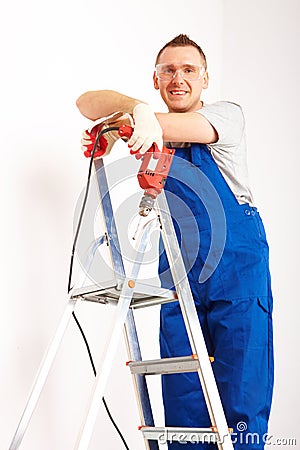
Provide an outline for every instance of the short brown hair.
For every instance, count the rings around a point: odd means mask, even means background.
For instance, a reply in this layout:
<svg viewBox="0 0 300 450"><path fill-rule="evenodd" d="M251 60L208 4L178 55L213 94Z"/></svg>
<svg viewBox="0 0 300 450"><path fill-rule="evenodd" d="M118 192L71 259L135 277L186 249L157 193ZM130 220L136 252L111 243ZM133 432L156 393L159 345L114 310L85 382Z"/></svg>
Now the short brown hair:
<svg viewBox="0 0 300 450"><path fill-rule="evenodd" d="M156 58L156 65L158 62L159 58L164 50L168 47L180 47L191 46L195 47L198 51L204 62L204 66L207 70L207 66L206 57L200 46L195 42L189 38L190 37L184 34L180 34L174 38L162 47L158 54Z"/></svg>

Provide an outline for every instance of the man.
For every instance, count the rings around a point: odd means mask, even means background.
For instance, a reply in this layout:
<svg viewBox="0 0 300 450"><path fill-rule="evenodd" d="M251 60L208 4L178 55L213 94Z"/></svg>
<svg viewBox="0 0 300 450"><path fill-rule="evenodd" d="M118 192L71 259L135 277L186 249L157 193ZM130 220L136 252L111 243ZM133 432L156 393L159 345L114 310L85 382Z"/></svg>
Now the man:
<svg viewBox="0 0 300 450"><path fill-rule="evenodd" d="M168 107L169 113L153 113L147 104L114 91L94 91L83 94L76 102L83 115L94 120L119 111L130 115L134 122L134 132L128 144L133 150L144 154L154 141L160 149L163 141L177 150L165 188L188 273L189 280L209 354L214 357L213 368L229 426L234 429L235 449L263 449L271 403L273 384L272 313L272 297L268 264L268 247L262 222L253 201L247 178L244 118L240 106L229 102L220 102L210 105L204 104L201 99L202 90L208 87L208 75L205 55L199 46L186 35L178 35L158 52L153 84ZM193 427L208 427L210 422L197 374L186 373L162 376L166 426ZM161 307L160 345L162 358L190 354L190 347L184 327L179 305L171 303ZM213 234L217 236L225 236L220 255L211 267L207 262ZM166 256L161 250L159 268L162 286L172 288ZM226 227L212 226L211 218L225 213ZM189 444L184 449L213 448L208 444ZM111 135L108 147L99 156L107 154L117 136ZM84 148L93 145L89 133L83 140ZM180 443L171 443L170 448L174 450L182 448ZM208 275L202 279L203 270L209 267ZM219 202L213 203L211 198L217 198ZM126 115L117 120L126 120ZM197 234L193 228L196 222Z"/></svg>

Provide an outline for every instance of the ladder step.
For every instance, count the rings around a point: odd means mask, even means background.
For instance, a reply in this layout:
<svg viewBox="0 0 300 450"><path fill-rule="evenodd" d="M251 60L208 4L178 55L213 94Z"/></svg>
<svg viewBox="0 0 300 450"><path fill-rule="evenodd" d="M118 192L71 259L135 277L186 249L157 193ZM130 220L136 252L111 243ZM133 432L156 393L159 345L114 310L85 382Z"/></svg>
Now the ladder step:
<svg viewBox="0 0 300 450"><path fill-rule="evenodd" d="M130 369L132 374L149 375L165 374L169 374L185 372L196 372L199 368L199 363L198 359L196 355L191 355L191 356L168 358L159 359L144 361L129 361L127 364Z"/></svg>
<svg viewBox="0 0 300 450"><path fill-rule="evenodd" d="M172 442L176 441L182 443L218 443L218 433L212 428L197 428L163 427L153 427L141 426L140 429L143 433L143 437L148 440L155 440L162 444L168 442Z"/></svg>
<svg viewBox="0 0 300 450"><path fill-rule="evenodd" d="M72 298L99 303L117 305L125 279L113 279L96 285L86 286L74 289L72 293ZM177 293L174 291L158 287L158 286L147 285L139 282L135 282L135 286L130 307L135 309L153 306L171 302L178 301Z"/></svg>

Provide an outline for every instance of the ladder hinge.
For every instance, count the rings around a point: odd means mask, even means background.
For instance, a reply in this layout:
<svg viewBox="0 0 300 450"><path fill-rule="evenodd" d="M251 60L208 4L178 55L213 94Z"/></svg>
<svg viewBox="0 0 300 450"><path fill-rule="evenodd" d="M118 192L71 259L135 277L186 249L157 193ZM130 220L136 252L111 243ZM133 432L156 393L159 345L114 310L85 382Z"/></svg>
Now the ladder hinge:
<svg viewBox="0 0 300 450"><path fill-rule="evenodd" d="M107 232L105 232L104 235L107 247L108 246L111 244L109 242L111 238L109 236Z"/></svg>

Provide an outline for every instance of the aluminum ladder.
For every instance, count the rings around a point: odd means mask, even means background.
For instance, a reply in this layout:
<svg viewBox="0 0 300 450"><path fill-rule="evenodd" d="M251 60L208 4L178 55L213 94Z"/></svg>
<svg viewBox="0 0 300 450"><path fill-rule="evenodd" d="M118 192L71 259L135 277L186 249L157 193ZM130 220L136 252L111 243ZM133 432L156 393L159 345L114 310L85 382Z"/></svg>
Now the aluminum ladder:
<svg viewBox="0 0 300 450"><path fill-rule="evenodd" d="M69 293L68 302L52 341L38 371L32 390L9 448L9 450L15 450L19 448L57 352L77 302L90 301L102 304L112 304L116 306L111 333L98 370L86 414L83 420L75 448L79 450L88 450L97 416L121 335L124 331L130 361L128 366L133 376L135 390L141 423L140 427L147 450L159 450L159 443L163 437L166 441L179 441L192 442L196 438L198 442L216 443L219 450L234 450L225 416L201 329L183 261L170 214L164 191L159 194L154 205L156 220L159 221L160 231L173 277L175 291L144 284L139 282L139 271L148 240L151 222L146 225L142 233L129 274L125 273L124 265L111 201L105 167L102 159L94 161L96 181L100 196L100 204L105 222L106 231L103 236L94 243L86 264L88 267L97 248L104 243L108 244L115 276L113 280L103 281L91 286L75 288ZM200 380L211 422L211 428L155 427L146 377L155 374L171 374L180 372L197 372ZM137 309L174 301L179 301L192 351L190 356L143 361L135 323L134 310Z"/></svg>

